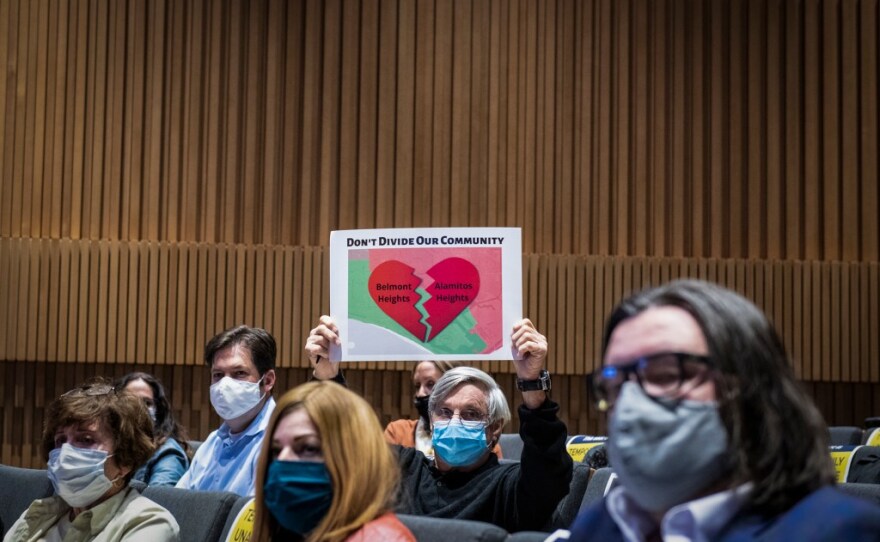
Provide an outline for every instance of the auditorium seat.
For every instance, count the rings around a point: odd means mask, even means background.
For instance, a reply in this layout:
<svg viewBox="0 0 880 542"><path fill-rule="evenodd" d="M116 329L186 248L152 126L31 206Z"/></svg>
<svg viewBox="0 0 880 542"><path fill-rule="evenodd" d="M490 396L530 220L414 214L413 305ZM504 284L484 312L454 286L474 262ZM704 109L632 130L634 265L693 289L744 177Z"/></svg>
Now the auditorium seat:
<svg viewBox="0 0 880 542"><path fill-rule="evenodd" d="M880 447L876 446L860 446L854 452L846 480L847 483L857 483L880 484Z"/></svg>
<svg viewBox="0 0 880 542"><path fill-rule="evenodd" d="M847 483L843 484L839 484L837 487L843 491L853 496L868 500L876 504L880 505L880 484L872 483Z"/></svg>
<svg viewBox="0 0 880 542"><path fill-rule="evenodd" d="M46 470L40 469L27 469L0 465L0 513L0 530L4 535L34 500L50 496L54 492Z"/></svg>
<svg viewBox="0 0 880 542"><path fill-rule="evenodd" d="M560 502L556 509L546 530L551 531L558 529L567 529L573 522L580 510L593 470L585 464L581 463L576 463L573 468L572 479L570 484L569 493Z"/></svg>
<svg viewBox="0 0 880 542"><path fill-rule="evenodd" d="M511 533L506 542L545 542L551 535L551 533L536 531L523 531L521 532ZM568 538L566 534L565 538L558 538L555 540L567 540Z"/></svg>
<svg viewBox="0 0 880 542"><path fill-rule="evenodd" d="M435 518L420 516L398 514L398 518L413 534L418 542L501 542L506 540L508 536L507 531L495 525L478 521Z"/></svg>
<svg viewBox="0 0 880 542"><path fill-rule="evenodd" d="M231 510L240 498L237 494L226 492L198 491L160 486L149 486L142 490L142 495L146 497L167 509L176 519L180 527L180 541L200 541L209 542L220 541Z"/></svg>
<svg viewBox="0 0 880 542"><path fill-rule="evenodd" d="M220 537L220 541L226 541L235 524L237 518L239 514L244 508L249 503L253 500L253 497L242 497L240 496L231 507L222 533ZM251 521L251 529L252 525L253 521Z"/></svg>
<svg viewBox="0 0 880 542"><path fill-rule="evenodd" d="M502 451L503 459L520 461L523 447L523 442L521 436L517 433L502 433L499 438L499 443Z"/></svg>
<svg viewBox="0 0 880 542"><path fill-rule="evenodd" d="M831 445L858 445L862 443L863 433L864 433L862 429L858 427L848 426L832 426L828 428L829 436Z"/></svg>
<svg viewBox="0 0 880 542"><path fill-rule="evenodd" d="M580 511L584 510L594 503L600 501L606 494L612 480L613 468L602 468L595 471L590 479L580 506Z"/></svg>

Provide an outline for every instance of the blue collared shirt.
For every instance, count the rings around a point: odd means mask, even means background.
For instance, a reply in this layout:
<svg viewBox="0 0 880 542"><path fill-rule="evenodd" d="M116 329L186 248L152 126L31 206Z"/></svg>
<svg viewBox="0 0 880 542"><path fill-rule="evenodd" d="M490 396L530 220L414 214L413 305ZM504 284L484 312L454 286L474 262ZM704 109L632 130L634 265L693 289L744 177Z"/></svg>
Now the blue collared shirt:
<svg viewBox="0 0 880 542"><path fill-rule="evenodd" d="M752 487L751 482L736 488L716 493L672 507L663 517L661 524L661 537L666 542L706 542L712 540L739 510L746 499ZM611 489L607 497L607 508L611 517L618 526L627 542L643 542L656 526L650 516L639 508L627 494L623 486Z"/></svg>
<svg viewBox="0 0 880 542"><path fill-rule="evenodd" d="M261 447L270 418L276 403L271 396L258 415L244 431L235 435L231 434L229 426L224 422L219 429L211 433L197 451L188 470L175 486L181 488L208 491L228 491L244 496L252 496L255 492L256 467Z"/></svg>

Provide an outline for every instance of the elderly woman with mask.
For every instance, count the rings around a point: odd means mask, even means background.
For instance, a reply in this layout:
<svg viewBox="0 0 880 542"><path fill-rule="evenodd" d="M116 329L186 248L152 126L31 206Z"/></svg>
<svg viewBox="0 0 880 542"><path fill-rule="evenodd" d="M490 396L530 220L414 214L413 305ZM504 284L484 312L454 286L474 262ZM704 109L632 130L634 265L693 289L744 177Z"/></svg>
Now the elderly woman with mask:
<svg viewBox="0 0 880 542"><path fill-rule="evenodd" d="M177 541L179 529L171 513L128 486L133 474L153 454L152 422L140 399L131 394L119 393L107 382L97 380L66 393L54 401L48 408L42 439L43 452L48 462L48 476L56 492L55 496L34 501L5 535L4 542L71 541Z"/></svg>
<svg viewBox="0 0 880 542"><path fill-rule="evenodd" d="M620 303L608 319L603 339L603 367L591 378L599 409L610 411L608 453L621 485L579 516L573 526L570 540L636 541L649 540L703 541L764 540L876 540L880 531L880 508L848 496L833 488L834 471L828 450L827 432L819 412L796 382L779 337L760 310L738 294L706 282L683 280L636 294Z"/></svg>

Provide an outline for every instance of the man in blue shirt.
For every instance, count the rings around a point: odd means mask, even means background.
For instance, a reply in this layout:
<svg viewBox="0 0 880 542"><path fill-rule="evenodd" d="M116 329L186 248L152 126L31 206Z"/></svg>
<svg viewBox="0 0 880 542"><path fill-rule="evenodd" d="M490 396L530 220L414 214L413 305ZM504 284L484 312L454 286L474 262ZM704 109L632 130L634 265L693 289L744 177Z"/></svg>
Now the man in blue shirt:
<svg viewBox="0 0 880 542"><path fill-rule="evenodd" d="M225 420L218 430L212 432L196 452L189 469L177 483L178 488L212 491L227 491L246 496L254 495L256 466L261 446L275 403L271 395L276 379L275 369L276 347L274 338L264 329L239 326L222 332L207 343L205 350L205 362L211 369L210 399L215 411Z"/></svg>

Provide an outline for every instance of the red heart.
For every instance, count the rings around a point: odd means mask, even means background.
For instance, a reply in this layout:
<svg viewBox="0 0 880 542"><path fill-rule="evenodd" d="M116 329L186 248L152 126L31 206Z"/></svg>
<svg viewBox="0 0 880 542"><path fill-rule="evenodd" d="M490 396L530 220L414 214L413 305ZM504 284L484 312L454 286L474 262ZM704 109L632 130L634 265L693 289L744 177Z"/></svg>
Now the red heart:
<svg viewBox="0 0 880 542"><path fill-rule="evenodd" d="M455 257L442 260L429 269L426 274L435 281L425 290L432 296L423 304L423 308L428 314L426 321L430 328L423 322L423 315L415 306L421 299L416 289L422 281L414 274L415 269L397 260L388 260L375 267L370 276L368 283L370 295L379 308L421 342L428 342L438 335L467 308L476 297L480 288L480 279L478 271L472 263L462 258Z"/></svg>
<svg viewBox="0 0 880 542"><path fill-rule="evenodd" d="M426 289L431 295L429 300L424 303L424 307L429 315L427 321L430 326L430 332L429 341L438 335L469 306L476 297L480 288L480 279L478 271L471 262L462 258L454 257L440 261L426 272L435 281Z"/></svg>
<svg viewBox="0 0 880 542"><path fill-rule="evenodd" d="M424 315L415 308L415 304L420 300L420 295L416 291L416 287L421 283L421 279L414 275L414 268L396 260L389 260L380 264L372 271L368 283L369 292L374 301L382 311L402 326L420 341L424 342L427 334L427 327L421 321Z"/></svg>

